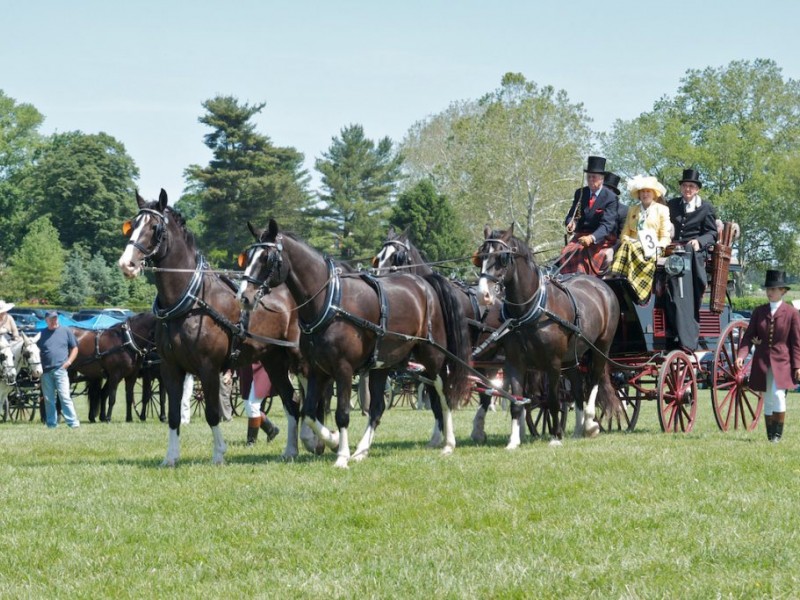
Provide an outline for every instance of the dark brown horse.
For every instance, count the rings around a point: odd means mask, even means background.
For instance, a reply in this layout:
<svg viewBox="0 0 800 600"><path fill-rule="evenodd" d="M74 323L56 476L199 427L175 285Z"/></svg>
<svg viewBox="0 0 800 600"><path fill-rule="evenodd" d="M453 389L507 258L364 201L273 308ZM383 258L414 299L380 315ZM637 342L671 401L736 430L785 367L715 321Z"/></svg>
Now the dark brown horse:
<svg viewBox="0 0 800 600"><path fill-rule="evenodd" d="M522 396L525 372L531 368L547 373L549 382L547 400L553 444L560 444L563 434L559 412L558 384L563 369L569 379L576 408L576 435L591 437L598 434L599 426L594 420L596 398L613 412L619 410L619 401L610 383L607 365L607 355L615 334L620 314L618 301L612 290L599 278L583 275L573 276L561 282L551 279L537 266L527 245L513 235L513 226L505 231L484 230L484 241L475 257L475 264L481 268L479 287L485 304L495 303L497 288L504 289L504 327L507 332L502 339L505 352L504 374L515 396ZM521 404L512 404L512 434L507 447L514 450L520 444L520 422L523 411ZM579 367L584 355L588 355L590 392L585 414L583 382Z"/></svg>
<svg viewBox="0 0 800 600"><path fill-rule="evenodd" d="M392 226L387 233L387 237L372 264L379 276L393 272L402 272L425 276L434 272L410 238L407 231L398 234ZM472 348L477 348L501 325L500 310L500 303L496 303L484 308L480 306L477 289L459 281L451 281L468 323ZM475 369L488 379L495 378L499 369L492 363L502 363L503 359L498 353L500 345L492 344L483 349L475 358ZM473 421L472 439L477 443L486 442L485 425L486 415L492 404L492 395L481 392L480 397L480 404ZM442 427L442 414L432 405L436 421L430 445L435 446L440 444Z"/></svg>
<svg viewBox="0 0 800 600"><path fill-rule="evenodd" d="M287 305L293 306L291 296L285 288L259 304L252 313L242 313L233 283L210 270L196 247L193 235L186 228L182 216L168 205L166 192L162 189L158 201L147 203L137 194L139 213L123 228L131 237L118 264L128 278L141 274L145 261L154 265L157 294L153 309L159 322L156 329L156 344L161 360L162 383L166 387L169 400L169 444L163 465L174 466L179 459L180 406L185 374L190 373L199 378L203 392L206 420L213 433L212 462L222 464L227 447L219 427L221 408L219 399L220 373L225 369L259 361L263 364L283 403L289 422L285 458L297 456L297 425L300 407L293 399L294 391L289 375L290 369L296 372L300 363L296 312L284 310Z"/></svg>
<svg viewBox="0 0 800 600"><path fill-rule="evenodd" d="M134 390L146 355L154 349L154 342L156 319L151 313L142 313L131 317L123 322L103 330L91 330L72 328L78 342L78 354L71 369L86 378L89 394L89 421L94 423L99 414L100 421L110 422L116 399L116 394L119 383L124 380L126 393L126 422L133 421ZM104 378L106 383L99 387ZM109 405L106 411L106 399Z"/></svg>
<svg viewBox="0 0 800 600"><path fill-rule="evenodd" d="M423 365L425 378L432 383L432 403L445 398L444 419L445 453L451 453L455 447L451 410L464 399L469 387L465 365L469 357L469 342L462 310L451 287L441 276L419 277L407 274L393 275L377 279L364 273L342 275L331 261L291 234L280 233L276 221L270 220L267 230L259 231L249 226L257 241L249 250L245 279L238 295L243 307L251 307L263 293L268 296L272 287L285 282L296 302L301 321L301 349L309 364L309 377L303 413L307 416L314 415L330 380L335 380L337 391L336 421L339 433L332 433L317 419L311 426L327 446L337 451L336 467L346 468L351 457L348 440L350 393L353 374L369 370L370 405L368 427L351 458L362 460L368 453L385 406L383 391L389 371L404 366L412 352L416 361Z"/></svg>

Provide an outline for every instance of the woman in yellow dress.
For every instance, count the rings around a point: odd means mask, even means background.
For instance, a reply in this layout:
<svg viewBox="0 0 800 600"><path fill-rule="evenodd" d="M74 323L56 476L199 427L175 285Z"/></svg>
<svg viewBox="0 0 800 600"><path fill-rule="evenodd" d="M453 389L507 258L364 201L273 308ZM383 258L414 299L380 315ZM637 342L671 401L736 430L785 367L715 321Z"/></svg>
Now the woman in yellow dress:
<svg viewBox="0 0 800 600"><path fill-rule="evenodd" d="M664 204L665 188L655 177L638 175L628 181L628 189L631 197L640 201L630 208L620 237L621 243L616 252L610 271L611 275L622 276L628 279L640 303L645 303L650 296L656 265L656 258L671 241L671 226L668 207Z"/></svg>

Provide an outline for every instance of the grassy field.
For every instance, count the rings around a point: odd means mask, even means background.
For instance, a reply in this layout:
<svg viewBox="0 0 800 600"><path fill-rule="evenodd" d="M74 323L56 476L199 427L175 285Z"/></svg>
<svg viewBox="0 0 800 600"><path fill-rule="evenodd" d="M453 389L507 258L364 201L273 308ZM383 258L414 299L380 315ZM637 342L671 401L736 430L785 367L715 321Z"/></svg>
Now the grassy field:
<svg viewBox="0 0 800 600"><path fill-rule="evenodd" d="M488 446L477 447L469 439L473 407L456 414L458 449L448 459L425 447L432 423L430 413L401 408L386 413L370 457L346 471L334 470L332 453L284 464L279 458L285 435L266 445L262 433L257 448L244 447L246 420L240 417L222 425L229 448L225 467L210 465L211 435L202 418L182 428L182 463L175 469L158 468L166 450L167 426L158 422L99 424L49 430L37 422L0 424L0 598L124 598L221 597L308 598L710 598L797 597L800 581L795 561L800 552L797 479L800 469L800 409L797 393L790 395L785 441L768 445L763 431L719 433L705 391L694 433L672 437L659 432L655 402L645 403L636 433L604 435L594 440L567 440L561 449L530 439L515 453L506 452L508 414L496 412L487 417ZM353 445L363 431L365 418L354 413L351 438Z"/></svg>

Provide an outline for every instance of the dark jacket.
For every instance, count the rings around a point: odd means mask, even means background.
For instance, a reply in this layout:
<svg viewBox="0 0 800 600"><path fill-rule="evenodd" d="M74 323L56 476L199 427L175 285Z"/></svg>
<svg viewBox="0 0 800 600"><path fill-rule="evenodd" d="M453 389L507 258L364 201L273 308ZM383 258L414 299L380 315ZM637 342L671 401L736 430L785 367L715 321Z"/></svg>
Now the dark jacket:
<svg viewBox="0 0 800 600"><path fill-rule="evenodd" d="M601 244L609 234L615 234L617 225L617 213L618 201L616 195L605 187L601 187L596 197L593 207L589 209L588 205L591 194L590 189L586 186L575 191L573 202L564 222L565 226L571 221L580 202L580 216L576 223L575 232L581 234L593 234L596 244Z"/></svg>
<svg viewBox="0 0 800 600"><path fill-rule="evenodd" d="M685 214L685 203L682 197L669 199L668 206L670 213L670 219L675 229L672 241L679 242L686 242L697 238L702 251L707 251L708 247L715 243L718 235L716 223L716 218L713 206L709 203L701 200L701 204L693 213Z"/></svg>
<svg viewBox="0 0 800 600"><path fill-rule="evenodd" d="M737 357L745 359L752 343L754 350L749 385L755 391L766 391L766 380L767 370L771 368L777 389L794 389L793 374L800 365L800 314L791 304L784 301L777 310L774 316L770 316L770 304L761 305L754 310L747 329L742 337Z"/></svg>

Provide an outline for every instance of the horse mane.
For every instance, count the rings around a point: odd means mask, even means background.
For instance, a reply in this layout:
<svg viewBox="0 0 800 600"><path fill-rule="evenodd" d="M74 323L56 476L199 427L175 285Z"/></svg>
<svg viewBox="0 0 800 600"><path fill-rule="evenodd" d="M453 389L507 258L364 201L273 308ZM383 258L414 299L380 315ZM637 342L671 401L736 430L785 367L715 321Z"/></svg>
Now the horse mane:
<svg viewBox="0 0 800 600"><path fill-rule="evenodd" d="M538 267L533 257L533 254L526 242L512 234L511 237L511 245L517 247L517 255L524 257L529 267L534 270ZM509 230L492 230L491 237L495 239L501 239Z"/></svg>
<svg viewBox="0 0 800 600"><path fill-rule="evenodd" d="M176 222L180 228L187 244L192 250L196 250L197 248L196 240L194 234L187 228L185 219L181 213L176 209L170 206L166 206L164 210L165 216L168 216ZM156 211L158 212L159 208L157 201L151 201L146 204L145 208Z"/></svg>

